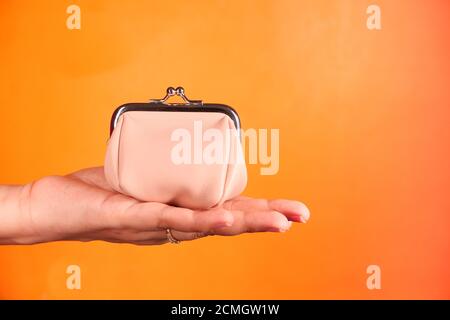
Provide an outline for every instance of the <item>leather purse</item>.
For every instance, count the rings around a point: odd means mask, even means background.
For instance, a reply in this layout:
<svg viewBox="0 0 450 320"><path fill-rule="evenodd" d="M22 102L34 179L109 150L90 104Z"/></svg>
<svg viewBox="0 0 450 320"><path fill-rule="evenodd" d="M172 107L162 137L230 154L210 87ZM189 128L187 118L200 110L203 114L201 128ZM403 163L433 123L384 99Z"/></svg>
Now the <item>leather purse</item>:
<svg viewBox="0 0 450 320"><path fill-rule="evenodd" d="M114 190L142 201L151 201L195 209L207 209L221 204L225 201L239 195L245 188L247 181L247 174L241 142L240 120L236 111L227 105L207 103L197 100L189 100L181 87L175 88L169 87L164 99L158 99L145 103L128 103L117 108L112 116L110 128L110 138L108 142L104 168L107 181ZM173 96L179 96L183 103L168 103L168 99Z"/></svg>

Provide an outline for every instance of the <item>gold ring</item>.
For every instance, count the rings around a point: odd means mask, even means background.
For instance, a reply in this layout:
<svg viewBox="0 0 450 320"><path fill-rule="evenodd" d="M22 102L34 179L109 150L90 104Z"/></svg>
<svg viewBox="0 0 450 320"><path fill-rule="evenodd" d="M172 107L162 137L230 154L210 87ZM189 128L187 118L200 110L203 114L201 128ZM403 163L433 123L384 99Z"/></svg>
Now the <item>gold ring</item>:
<svg viewBox="0 0 450 320"><path fill-rule="evenodd" d="M175 244L179 244L180 242L180 240L177 240L173 235L170 229L166 229L166 234L168 239L170 243Z"/></svg>

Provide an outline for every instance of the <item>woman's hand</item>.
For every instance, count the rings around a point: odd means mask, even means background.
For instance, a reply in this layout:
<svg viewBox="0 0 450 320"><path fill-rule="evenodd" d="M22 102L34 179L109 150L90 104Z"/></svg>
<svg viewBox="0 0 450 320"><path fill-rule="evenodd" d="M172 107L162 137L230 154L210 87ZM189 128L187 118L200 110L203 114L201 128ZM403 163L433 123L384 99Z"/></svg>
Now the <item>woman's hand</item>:
<svg viewBox="0 0 450 320"><path fill-rule="evenodd" d="M310 213L304 204L296 201L251 199L246 197L239 197L225 202L222 206L207 210L191 210L154 202L141 202L112 190L106 182L102 167L82 170L67 176L55 176L45 177L31 184L11 190L7 196L0 195L0 201L13 197L17 200L14 205L8 205L11 215L16 207L17 211L15 215L0 216L0 221L6 219L4 225L7 231L2 232L2 223L0 223L0 244L30 244L62 240L75 240L84 241L99 240L147 245L163 244L168 242L166 229L170 229L175 239L183 241L196 239L209 235L236 235L249 232L283 232L288 230L293 222L307 222Z"/></svg>

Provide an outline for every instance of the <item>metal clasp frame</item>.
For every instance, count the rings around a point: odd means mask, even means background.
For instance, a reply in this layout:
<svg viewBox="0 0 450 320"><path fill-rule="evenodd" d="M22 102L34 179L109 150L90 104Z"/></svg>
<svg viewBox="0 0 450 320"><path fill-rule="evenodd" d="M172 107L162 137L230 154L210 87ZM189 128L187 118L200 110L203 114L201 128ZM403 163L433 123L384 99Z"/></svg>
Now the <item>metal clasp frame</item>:
<svg viewBox="0 0 450 320"><path fill-rule="evenodd" d="M168 105L200 105L202 104L202 100L192 100L188 99L186 95L183 87L179 87L175 88L171 87L167 87L166 94L164 98L160 99L151 99L150 101L154 103L162 103ZM167 103L167 100L174 96L178 96L182 98L185 103L184 104L180 103Z"/></svg>

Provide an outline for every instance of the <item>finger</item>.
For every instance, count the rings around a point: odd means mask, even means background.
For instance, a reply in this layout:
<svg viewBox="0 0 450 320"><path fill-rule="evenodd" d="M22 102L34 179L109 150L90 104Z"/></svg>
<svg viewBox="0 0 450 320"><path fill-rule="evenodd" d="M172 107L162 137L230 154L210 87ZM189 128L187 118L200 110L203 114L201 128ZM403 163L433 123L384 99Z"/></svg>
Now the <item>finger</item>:
<svg viewBox="0 0 450 320"><path fill-rule="evenodd" d="M115 239L119 241L129 242L142 241L154 241L167 240L167 237L164 231L140 231L136 232L135 230L123 230L117 229L119 230L108 230L103 232L99 234L101 238Z"/></svg>
<svg viewBox="0 0 450 320"><path fill-rule="evenodd" d="M124 244L141 245L160 245L168 243L168 241L167 239L163 240L153 240L133 241L129 241L114 239L110 239L106 238L101 240L102 241L108 242L116 244Z"/></svg>
<svg viewBox="0 0 450 320"><path fill-rule="evenodd" d="M189 209L170 206L165 204L152 202L146 203L137 203L127 209L124 213L120 215L121 225L125 227L132 228L139 230L158 230L173 229L185 232L201 232L232 225L233 221L233 215L228 211L222 208L218 208L202 211L194 211Z"/></svg>
<svg viewBox="0 0 450 320"><path fill-rule="evenodd" d="M244 224L242 228L245 232L264 232L268 231L277 232L283 232L288 231L291 225L287 218L281 213L273 210L267 211L259 211L249 212L244 214Z"/></svg>
<svg viewBox="0 0 450 320"><path fill-rule="evenodd" d="M183 241L188 241L195 240L215 234L225 236L238 235L243 233L266 232L284 232L291 228L292 222L288 221L284 215L278 212L273 211L251 212L233 211L234 219L234 224L231 226L203 232L183 232L176 230L171 230L172 235L176 240ZM162 240L167 239L166 231L161 231L157 232L152 232L151 236Z"/></svg>
<svg viewBox="0 0 450 320"><path fill-rule="evenodd" d="M176 240L181 241L190 241L195 240L206 237L210 234L207 232L182 232L174 230L171 230L172 235Z"/></svg>
<svg viewBox="0 0 450 320"><path fill-rule="evenodd" d="M295 222L299 222L306 223L310 217L310 213L308 208L302 203L298 201L281 199L270 200L262 199L255 199L242 196L229 201L230 202L226 204L226 208L237 210L249 211L260 210L272 210L277 211L283 214L290 220Z"/></svg>
<svg viewBox="0 0 450 320"><path fill-rule="evenodd" d="M136 241L156 241L154 240L161 241L168 241L167 230L163 231L147 232L142 232L138 233L134 238L129 240ZM189 241L199 239L207 236L210 234L207 232L183 232L175 230L170 230L171 233L174 239L180 241Z"/></svg>
<svg viewBox="0 0 450 320"><path fill-rule="evenodd" d="M131 242L131 244L140 246L157 245L161 245L169 243L170 242L166 239L167 240L151 241L141 241Z"/></svg>
<svg viewBox="0 0 450 320"><path fill-rule="evenodd" d="M292 221L305 223L309 220L310 216L310 212L306 205L299 201L279 199L269 200L269 209L277 211L283 213L288 219Z"/></svg>
<svg viewBox="0 0 450 320"><path fill-rule="evenodd" d="M168 241L167 231L165 229L164 231L136 232L128 232L123 235L117 236L118 240L122 240L130 242L146 242L157 241L159 242L164 241ZM169 230L174 238L179 241L189 241L199 239L210 235L206 232L183 232L175 230ZM111 233L108 237L111 238Z"/></svg>
<svg viewBox="0 0 450 320"><path fill-rule="evenodd" d="M237 211L233 210L234 220L234 224L230 227L226 227L213 230L212 233L218 235L236 235L244 233L263 232L286 232L292 225L284 215L276 211L255 211L251 212Z"/></svg>

